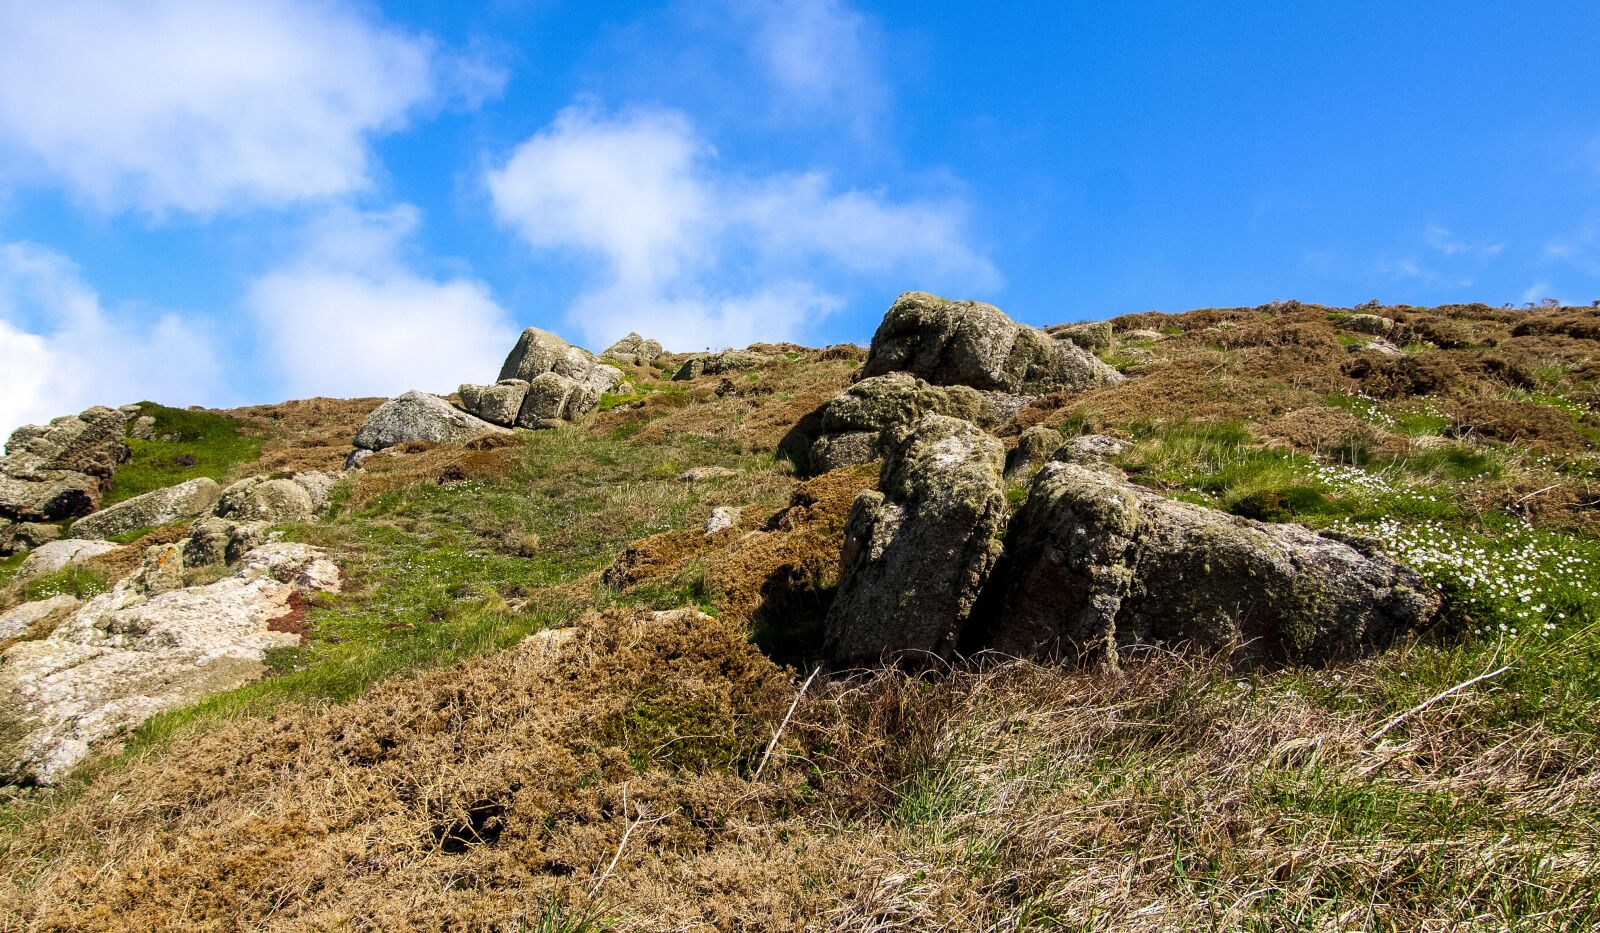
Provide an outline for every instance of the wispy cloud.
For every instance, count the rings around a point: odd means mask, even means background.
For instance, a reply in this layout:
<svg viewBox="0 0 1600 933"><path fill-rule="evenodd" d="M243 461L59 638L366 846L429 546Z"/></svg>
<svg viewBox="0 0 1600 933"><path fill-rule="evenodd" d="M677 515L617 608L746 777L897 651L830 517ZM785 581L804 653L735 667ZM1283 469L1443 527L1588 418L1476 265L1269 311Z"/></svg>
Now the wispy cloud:
<svg viewBox="0 0 1600 933"><path fill-rule="evenodd" d="M823 118L851 124L858 133L866 134L888 106L892 94L880 71L878 31L866 16L839 0L763 0L735 5L737 18L752 34L748 44L762 72L774 87L773 104L777 117L794 120Z"/></svg>
<svg viewBox="0 0 1600 933"><path fill-rule="evenodd" d="M23 423L38 423L97 404L114 406L150 398L177 404L227 402L229 394L222 381L218 349L204 326L191 317L134 307L106 308L99 295L83 281L80 270L65 256L30 242L0 244L0 439Z"/></svg>
<svg viewBox="0 0 1600 933"><path fill-rule="evenodd" d="M838 286L865 279L908 281L970 294L999 286L999 274L971 239L964 204L955 199L898 201L879 190L839 189L826 173L750 175L727 169L684 113L653 108L611 114L588 104L564 110L551 125L525 142L486 179L497 215L534 247L593 257L601 269L597 281L576 303L569 316L591 342L602 343L631 328L654 333L673 346L691 348L797 336L819 317L843 305Z"/></svg>
<svg viewBox="0 0 1600 933"><path fill-rule="evenodd" d="M399 127L415 109L451 97L474 98L495 90L504 77L482 64L442 54L431 40L396 31L335 0L153 0L136 4L109 0L0 4L0 174L57 181L102 211L136 208L158 215L173 210L201 214L334 196L365 188L372 179L370 137Z"/></svg>
<svg viewBox="0 0 1600 933"><path fill-rule="evenodd" d="M1503 252L1504 244L1494 243L1481 243L1477 244L1464 242L1455 237L1450 229L1436 224L1430 224L1425 229L1423 238L1426 244L1435 252L1444 256L1465 256L1483 258L1493 257Z"/></svg>
<svg viewBox="0 0 1600 933"><path fill-rule="evenodd" d="M420 273L409 264L405 247L421 221L416 208L403 205L377 213L338 208L319 219L308 232L302 253L252 283L245 302L258 331L257 349L269 382L288 397L394 395L411 388L447 393L463 382L491 382L516 336L510 318L483 283L469 278L438 279Z"/></svg>

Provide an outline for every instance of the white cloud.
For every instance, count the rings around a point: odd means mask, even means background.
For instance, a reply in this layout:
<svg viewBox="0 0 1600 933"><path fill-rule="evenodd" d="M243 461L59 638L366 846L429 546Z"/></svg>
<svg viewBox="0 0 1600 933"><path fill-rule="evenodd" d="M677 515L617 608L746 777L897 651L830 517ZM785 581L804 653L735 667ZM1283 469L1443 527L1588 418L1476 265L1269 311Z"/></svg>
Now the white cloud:
<svg viewBox="0 0 1600 933"><path fill-rule="evenodd" d="M1482 258L1492 258L1503 251L1504 245L1488 243L1478 244L1466 243L1456 238L1451 230L1436 224L1430 224L1424 230L1424 240L1430 248L1445 256L1461 255Z"/></svg>
<svg viewBox="0 0 1600 933"><path fill-rule="evenodd" d="M217 350L208 335L194 321L169 313L152 315L146 308L105 309L98 295L83 282L78 268L62 255L31 243L13 243L0 246L0 431L5 435L23 423L38 423L97 404L113 406L146 399L177 405L224 401Z"/></svg>
<svg viewBox="0 0 1600 933"><path fill-rule="evenodd" d="M601 345L630 328L654 334L672 347L729 346L753 338L776 340L798 336L819 317L842 306L843 298L815 281L869 280L893 290L907 284L969 293L998 286L996 269L970 242L964 206L955 200L893 201L881 191L838 190L824 173L747 177L721 170L714 150L700 138L687 118L676 111L638 110L611 116L591 107L575 106L563 111L548 128L521 144L502 168L490 172L486 181L498 216L536 248L574 251L600 259L604 278L576 301L568 316L590 342Z"/></svg>
<svg viewBox="0 0 1600 933"><path fill-rule="evenodd" d="M750 48L776 92L774 102L780 115L795 118L840 117L866 132L869 122L886 108L890 94L877 66L876 35L868 18L838 0L764 0L737 6L751 24Z"/></svg>
<svg viewBox="0 0 1600 933"><path fill-rule="evenodd" d="M415 207L401 206L381 213L334 211L316 224L301 255L252 283L245 302L258 330L258 361L285 397L395 395L412 388L447 393L463 382L492 382L517 335L508 316L481 281L457 278L442 281L419 274L406 264L403 247L420 222Z"/></svg>
<svg viewBox="0 0 1600 933"><path fill-rule="evenodd" d="M60 0L56 2L0 1L0 177L40 177L62 183L103 211L132 207L158 214L174 209L202 214L253 205L277 205L362 190L371 180L369 136L399 127L414 109L449 94L470 96L492 91L502 78L489 68L439 55L431 41L386 28L332 0Z"/></svg>

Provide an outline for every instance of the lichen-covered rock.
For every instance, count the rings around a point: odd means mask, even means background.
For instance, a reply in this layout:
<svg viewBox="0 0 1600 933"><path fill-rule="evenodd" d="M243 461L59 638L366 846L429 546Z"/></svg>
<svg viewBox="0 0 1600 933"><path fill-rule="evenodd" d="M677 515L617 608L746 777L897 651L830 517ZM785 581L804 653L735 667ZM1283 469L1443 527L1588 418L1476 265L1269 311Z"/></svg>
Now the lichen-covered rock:
<svg viewBox="0 0 1600 933"><path fill-rule="evenodd" d="M291 479L279 478L275 479L259 476L237 481L222 492L214 511L215 516L237 522L263 521L274 524L307 521L313 518L315 510L311 494L305 487Z"/></svg>
<svg viewBox="0 0 1600 933"><path fill-rule="evenodd" d="M183 547L177 544L170 543L150 546L144 549L141 559L141 566L124 581L132 590L145 595L154 595L181 588L184 584L184 573L186 566Z"/></svg>
<svg viewBox="0 0 1600 933"><path fill-rule="evenodd" d="M1335 326L1341 330L1381 337L1389 334L1394 330L1396 322L1391 318L1365 313L1357 313L1346 316L1338 321Z"/></svg>
<svg viewBox="0 0 1600 933"><path fill-rule="evenodd" d="M0 463L0 471L13 476L25 476L33 472L70 471L108 480L118 466L128 461L132 454L124 439L126 421L124 415L117 410L96 406L75 415L55 418L46 426L27 425L16 429L7 441L4 461Z"/></svg>
<svg viewBox="0 0 1600 933"><path fill-rule="evenodd" d="M1122 375L1072 342L1055 340L1042 331L1017 323L994 306L972 301L950 301L927 293L911 292L902 295L888 311L874 336L862 373L863 378L899 371L909 372L936 385L961 385L1022 395L1039 395L1057 391L1077 391L1121 381Z"/></svg>
<svg viewBox="0 0 1600 933"><path fill-rule="evenodd" d="M1003 653L1037 658L1059 656L1115 660L1119 648L1138 644L1193 647L1228 654L1241 665L1320 664L1370 653L1404 633L1429 625L1438 615L1441 600L1414 571L1394 561L1292 524L1264 524L1160 496L1108 472L1074 464L1050 463L1035 477L1027 502L1008 527L1005 554L990 583L994 591L968 640Z"/></svg>
<svg viewBox="0 0 1600 933"><path fill-rule="evenodd" d="M16 522L51 522L88 514L98 506L102 482L87 474L68 471L34 471L25 477L13 477L0 473L0 515Z"/></svg>
<svg viewBox="0 0 1600 933"><path fill-rule="evenodd" d="M332 490L341 478L339 473L328 471L306 471L292 475L291 480L307 492L310 499L313 513L321 513L328 503Z"/></svg>
<svg viewBox="0 0 1600 933"><path fill-rule="evenodd" d="M457 391L462 400L462 409L488 422L503 426L514 426L528 390L529 383L520 379L506 379L489 386L462 384Z"/></svg>
<svg viewBox="0 0 1600 933"><path fill-rule="evenodd" d="M908 373L897 372L859 380L846 391L828 402L819 412L821 434L813 444L810 452L811 470L824 472L846 466L872 462L883 457L894 431L914 423L924 414L931 412L975 422L986 420L986 402L981 394L966 386L934 386Z"/></svg>
<svg viewBox="0 0 1600 933"><path fill-rule="evenodd" d="M507 429L483 420L453 407L441 398L424 392L413 390L382 404L370 414L354 438L354 445L359 448L376 451L409 441L427 441L437 443L463 443L487 434L504 433Z"/></svg>
<svg viewBox="0 0 1600 933"><path fill-rule="evenodd" d="M1056 340L1066 340L1092 353L1109 349L1113 344L1113 329L1110 321L1099 321L1056 325L1046 330Z"/></svg>
<svg viewBox="0 0 1600 933"><path fill-rule="evenodd" d="M233 574L214 583L148 595L126 580L77 609L43 639L20 642L5 650L0 668L0 705L7 727L0 730L0 781L50 783L88 754L95 743L111 738L161 712L251 682L266 672L261 659L266 649L298 643L299 635L277 629L275 622L293 615L295 597L339 587L339 571L319 550L300 544L271 544L248 553Z"/></svg>
<svg viewBox="0 0 1600 933"><path fill-rule="evenodd" d="M1006 455L1005 478L1015 481L1030 478L1039 468L1043 466L1063 443L1063 437L1059 430L1042 425L1033 425L1020 435L1017 445Z"/></svg>
<svg viewBox="0 0 1600 933"><path fill-rule="evenodd" d="M713 509L704 527L704 533L707 538L712 537L723 531L736 527L742 517L742 508L730 506L720 506Z"/></svg>
<svg viewBox="0 0 1600 933"><path fill-rule="evenodd" d="M548 372L535 377L529 386L521 409L517 417L518 426L537 429L548 426L552 422L580 420L596 407L602 394L598 386L552 372Z"/></svg>
<svg viewBox="0 0 1600 933"><path fill-rule="evenodd" d="M647 339L635 332L631 332L607 348L602 356L633 364L647 366L664 352L661 344L653 339Z"/></svg>
<svg viewBox="0 0 1600 933"><path fill-rule="evenodd" d="M54 572L75 564L81 563L93 557L121 549L122 545L100 540L87 540L70 538L46 543L31 551L19 566L13 577L13 582L24 582L45 574Z"/></svg>
<svg viewBox="0 0 1600 933"><path fill-rule="evenodd" d="M1126 452L1131 445L1128 441L1111 436L1091 434L1071 438L1062 443L1054 450L1050 459L1062 462L1090 465L1103 463Z"/></svg>
<svg viewBox="0 0 1600 933"><path fill-rule="evenodd" d="M719 375L732 372L748 370L769 362L771 358L766 355L746 350L735 350L731 349L712 353L696 354L684 362L672 378L676 381L685 381L707 375Z"/></svg>
<svg viewBox="0 0 1600 933"><path fill-rule="evenodd" d="M202 477L140 495L108 507L76 521L70 528L74 537L103 539L139 528L147 528L190 519L210 511L221 495L221 489L215 481Z"/></svg>
<svg viewBox="0 0 1600 933"><path fill-rule="evenodd" d="M16 548L34 548L53 541L61 540L66 536L59 525L46 523L24 522L16 525L12 533Z"/></svg>
<svg viewBox="0 0 1600 933"><path fill-rule="evenodd" d="M46 599L24 603L9 610L0 613L0 643L23 635L40 623L59 615L64 615L81 605L81 601L72 595L62 594Z"/></svg>
<svg viewBox="0 0 1600 933"><path fill-rule="evenodd" d="M557 335L535 328L529 328L524 331L503 365L498 377L501 381L515 379L531 383L541 374L554 373L594 387L600 392L607 391L621 380L621 373L614 368L596 360L588 352L569 344Z"/></svg>
<svg viewBox="0 0 1600 933"><path fill-rule="evenodd" d="M194 568L235 563L246 553L269 540L270 524L263 521L249 521L237 522L211 515L196 521L190 528L188 536L181 544L185 568Z"/></svg>
<svg viewBox="0 0 1600 933"><path fill-rule="evenodd" d="M880 491L862 492L854 502L847 521L837 594L826 620L825 653L837 663L869 663L907 653L952 651L1001 547L997 538L1005 513L1002 444L970 422L930 413L897 433L894 446L880 473Z"/></svg>

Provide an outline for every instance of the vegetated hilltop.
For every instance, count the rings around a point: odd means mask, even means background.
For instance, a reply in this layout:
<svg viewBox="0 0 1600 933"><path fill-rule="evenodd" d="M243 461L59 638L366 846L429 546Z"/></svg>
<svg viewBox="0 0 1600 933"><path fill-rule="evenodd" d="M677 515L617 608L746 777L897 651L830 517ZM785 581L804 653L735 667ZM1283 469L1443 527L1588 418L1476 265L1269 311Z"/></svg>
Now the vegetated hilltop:
<svg viewBox="0 0 1600 933"><path fill-rule="evenodd" d="M1275 305L1134 316L1035 331L987 307L910 293L892 307L869 348L768 345L686 357L633 336L596 358L530 329L494 382L449 397L296 402L225 412L101 408L15 438L0 471L6 557L0 608L0 751L16 785L0 811L0 926L30 929L1131 929L1592 929L1598 922L1600 512L1600 313L1593 309Z"/></svg>

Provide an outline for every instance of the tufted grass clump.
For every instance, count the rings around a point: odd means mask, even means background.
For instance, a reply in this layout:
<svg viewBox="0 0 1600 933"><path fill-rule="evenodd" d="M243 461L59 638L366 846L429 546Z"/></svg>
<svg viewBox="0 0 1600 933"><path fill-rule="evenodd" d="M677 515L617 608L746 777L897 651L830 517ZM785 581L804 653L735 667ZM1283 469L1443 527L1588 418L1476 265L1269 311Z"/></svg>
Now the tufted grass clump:
<svg viewBox="0 0 1600 933"><path fill-rule="evenodd" d="M242 422L208 411L191 411L144 402L140 404L141 414L155 417L155 440L127 439L133 458L117 470L105 491L102 504L107 505L151 491L200 477L221 481L229 479L235 467L254 460L261 454L262 439L241 434Z"/></svg>

